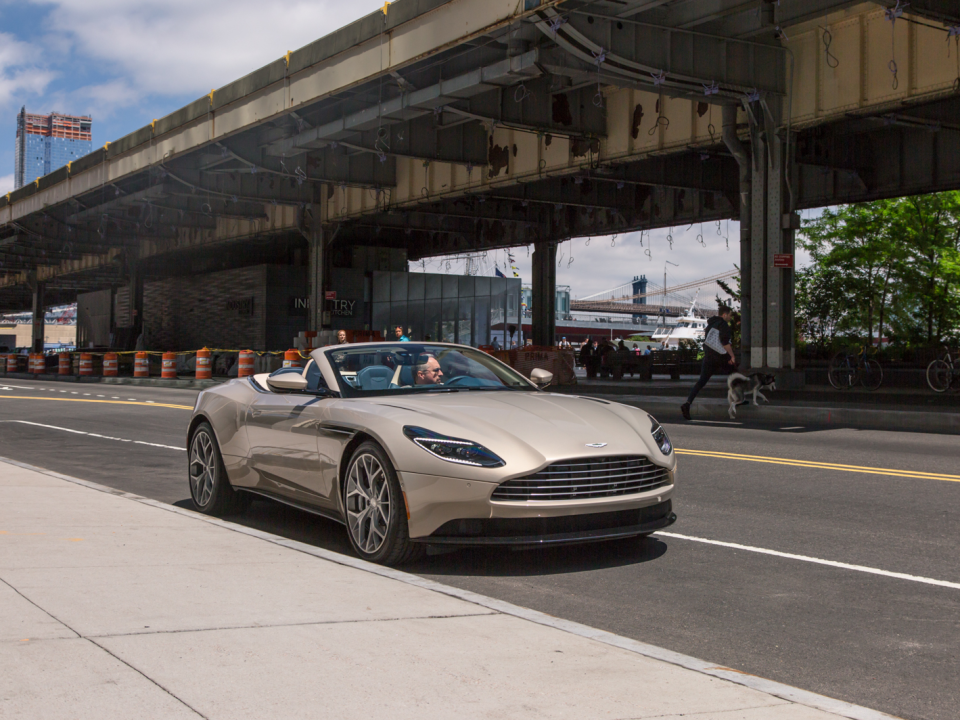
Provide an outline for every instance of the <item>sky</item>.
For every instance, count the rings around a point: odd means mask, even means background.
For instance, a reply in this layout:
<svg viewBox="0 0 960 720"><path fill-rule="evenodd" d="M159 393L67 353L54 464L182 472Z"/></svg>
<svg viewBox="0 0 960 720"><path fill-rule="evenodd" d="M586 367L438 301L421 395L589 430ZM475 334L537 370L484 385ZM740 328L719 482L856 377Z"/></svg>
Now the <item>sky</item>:
<svg viewBox="0 0 960 720"><path fill-rule="evenodd" d="M12 190L16 114L22 106L41 114L55 111L93 116L93 147L123 136L252 71L381 7L383 0L229 0L0 0L0 194ZM571 285L573 297L581 297L618 286L639 274L661 284L666 260L679 266L666 265L669 285L690 282L725 271L738 262L739 224L722 222L718 236L716 223L703 224L704 247L696 240L701 227L674 229L672 251L667 240L668 229L644 234L642 244L640 233L564 243L558 255L558 284ZM481 268L492 276L496 263L510 277L505 253L488 253ZM530 282L530 261L526 247L512 251L523 280ZM446 260L427 263L428 272L446 272ZM464 272L464 262L452 261L449 272Z"/></svg>

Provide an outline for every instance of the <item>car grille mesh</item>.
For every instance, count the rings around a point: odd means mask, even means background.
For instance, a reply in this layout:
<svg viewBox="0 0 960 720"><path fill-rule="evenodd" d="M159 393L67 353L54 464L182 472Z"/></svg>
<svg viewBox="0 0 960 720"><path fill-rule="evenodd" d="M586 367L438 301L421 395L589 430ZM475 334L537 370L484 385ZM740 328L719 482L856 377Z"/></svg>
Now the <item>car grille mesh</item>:
<svg viewBox="0 0 960 720"><path fill-rule="evenodd" d="M648 491L669 484L669 470L654 464L645 456L621 456L589 458L554 463L535 474L507 481L498 486L491 496L491 500L510 501L549 501L615 497Z"/></svg>

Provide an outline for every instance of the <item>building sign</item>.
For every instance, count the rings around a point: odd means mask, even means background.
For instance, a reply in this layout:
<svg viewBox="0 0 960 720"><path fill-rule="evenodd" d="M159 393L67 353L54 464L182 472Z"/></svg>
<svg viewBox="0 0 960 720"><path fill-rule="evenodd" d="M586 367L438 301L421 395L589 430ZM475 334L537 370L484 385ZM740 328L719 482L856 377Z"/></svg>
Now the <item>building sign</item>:
<svg viewBox="0 0 960 720"><path fill-rule="evenodd" d="M309 297L290 296L288 300L288 316L293 317L306 317L310 308L310 304Z"/></svg>
<svg viewBox="0 0 960 720"><path fill-rule="evenodd" d="M330 301L337 301L337 292L329 290L325 292L325 300Z"/></svg>
<svg viewBox="0 0 960 720"><path fill-rule="evenodd" d="M244 317L254 315L255 298L251 296L251 297L227 301L227 311L234 312L239 316Z"/></svg>
<svg viewBox="0 0 960 720"><path fill-rule="evenodd" d="M794 267L794 254L774 254L774 268L793 269Z"/></svg>
<svg viewBox="0 0 960 720"><path fill-rule="evenodd" d="M354 317L354 311L357 301L355 300L334 300L327 302L327 306L332 314L332 315L340 317Z"/></svg>

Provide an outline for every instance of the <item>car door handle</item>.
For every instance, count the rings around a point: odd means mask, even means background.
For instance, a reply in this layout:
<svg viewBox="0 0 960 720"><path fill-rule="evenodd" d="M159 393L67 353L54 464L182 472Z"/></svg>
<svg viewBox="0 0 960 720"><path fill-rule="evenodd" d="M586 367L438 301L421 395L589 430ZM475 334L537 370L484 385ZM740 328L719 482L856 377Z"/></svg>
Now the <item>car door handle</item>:
<svg viewBox="0 0 960 720"><path fill-rule="evenodd" d="M257 409L254 409L250 411L250 415L253 417L258 417L262 415L262 411Z"/></svg>

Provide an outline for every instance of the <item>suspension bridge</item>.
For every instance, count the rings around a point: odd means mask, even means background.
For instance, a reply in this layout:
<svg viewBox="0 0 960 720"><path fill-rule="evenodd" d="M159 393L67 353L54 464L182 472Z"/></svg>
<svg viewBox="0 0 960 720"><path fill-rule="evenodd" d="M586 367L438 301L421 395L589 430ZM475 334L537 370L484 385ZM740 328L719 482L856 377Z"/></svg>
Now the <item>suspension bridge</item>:
<svg viewBox="0 0 960 720"><path fill-rule="evenodd" d="M710 277L666 288L651 282L647 282L647 291L643 293L634 293L634 282L627 282L617 287L576 300L571 301L571 312L610 314L638 314L676 316L686 314L697 296L684 293L714 285L718 282L733 278L739 274L739 270L731 270ZM702 313L713 310L712 297L701 301L697 300L696 309Z"/></svg>

